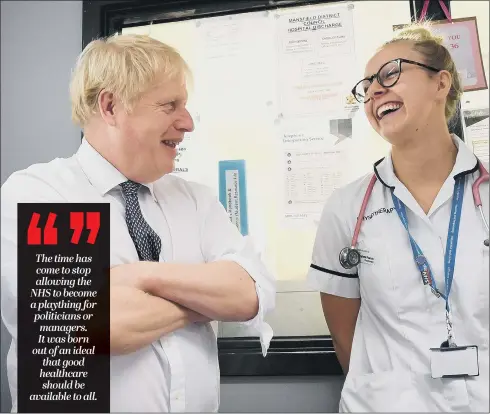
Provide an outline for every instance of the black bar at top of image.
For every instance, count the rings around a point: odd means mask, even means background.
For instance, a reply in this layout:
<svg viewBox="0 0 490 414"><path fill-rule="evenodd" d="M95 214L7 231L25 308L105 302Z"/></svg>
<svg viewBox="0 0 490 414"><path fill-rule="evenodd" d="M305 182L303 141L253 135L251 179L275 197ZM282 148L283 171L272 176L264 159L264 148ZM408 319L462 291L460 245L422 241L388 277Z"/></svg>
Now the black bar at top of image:
<svg viewBox="0 0 490 414"><path fill-rule="evenodd" d="M110 370L109 277L110 255L110 229L109 204L21 203L18 207L18 297L17 301L18 329L17 346L18 368L18 412L110 412Z"/></svg>

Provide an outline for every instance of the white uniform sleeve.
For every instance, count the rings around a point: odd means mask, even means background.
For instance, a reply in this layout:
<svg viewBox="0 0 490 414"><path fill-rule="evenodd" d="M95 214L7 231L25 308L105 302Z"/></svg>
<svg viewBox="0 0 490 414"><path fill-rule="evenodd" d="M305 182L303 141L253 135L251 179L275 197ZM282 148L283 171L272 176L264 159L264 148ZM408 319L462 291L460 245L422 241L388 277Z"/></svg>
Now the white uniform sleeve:
<svg viewBox="0 0 490 414"><path fill-rule="evenodd" d="M312 260L307 277L307 282L310 287L318 291L346 298L360 298L359 280L356 267L348 270L342 267L339 260L339 254L342 249L351 245L352 235L349 230L350 227L345 219L348 206L343 203L341 193L337 189L328 200L323 210L316 236L313 249Z"/></svg>
<svg viewBox="0 0 490 414"><path fill-rule="evenodd" d="M222 260L234 261L247 271L254 281L259 304L258 314L252 319L241 323L257 332L260 339L263 355L266 356L273 334L272 328L264 321L265 316L274 309L276 288L275 279L261 259L260 255L251 239L243 236L231 222L224 208L217 198L210 196L205 213L201 236L203 254L207 262Z"/></svg>

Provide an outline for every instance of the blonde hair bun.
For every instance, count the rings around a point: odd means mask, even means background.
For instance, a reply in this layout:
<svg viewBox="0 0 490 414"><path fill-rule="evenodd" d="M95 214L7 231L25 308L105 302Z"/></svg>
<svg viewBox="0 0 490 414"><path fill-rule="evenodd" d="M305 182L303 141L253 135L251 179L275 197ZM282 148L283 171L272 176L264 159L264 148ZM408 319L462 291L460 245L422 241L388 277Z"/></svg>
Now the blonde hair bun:
<svg viewBox="0 0 490 414"><path fill-rule="evenodd" d="M424 21L426 22L413 23L400 29L396 31L393 37L392 41L401 40L406 40L417 41L422 42L431 41L443 46L444 41L443 37L434 33L432 29L433 25L428 21Z"/></svg>

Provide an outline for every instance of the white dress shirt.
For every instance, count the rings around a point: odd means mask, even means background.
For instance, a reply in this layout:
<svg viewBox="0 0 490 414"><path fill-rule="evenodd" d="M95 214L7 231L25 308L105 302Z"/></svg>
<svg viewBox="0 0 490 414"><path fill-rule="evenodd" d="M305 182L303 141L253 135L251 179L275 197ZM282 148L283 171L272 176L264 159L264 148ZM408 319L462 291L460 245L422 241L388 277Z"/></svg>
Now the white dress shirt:
<svg viewBox="0 0 490 414"><path fill-rule="evenodd" d="M9 177L1 189L2 216L2 261L1 266L2 318L13 339L7 358L8 374L13 404L13 411L17 411L17 366L16 343L17 319L17 202L106 202L111 204L111 266L139 261L138 256L126 225L124 200L119 185L127 179L84 139L78 151L73 157L34 165ZM189 182L172 175L167 175L154 183L144 187L139 196L142 213L148 223L162 239L160 262L197 263L231 260L241 265L255 281L259 304L258 314L245 324L257 330L265 357L272 336L272 329L264 321L264 316L273 309L275 298L275 282L247 237L243 237L231 222L219 201L206 186ZM154 411L163 412L216 412L219 407L220 378L217 349L217 338L210 323L195 323L169 334L131 354L111 357L111 412L131 412Z"/></svg>
<svg viewBox="0 0 490 414"><path fill-rule="evenodd" d="M311 267L308 276L310 285L319 291L346 298L362 298L353 340L349 369L341 395L340 412L366 411L371 412L419 411L426 412L478 411L489 412L489 247L483 244L488 235L472 196L472 185L479 175L476 157L460 139L453 135L458 152L454 167L438 194L427 215L408 190L396 177L390 155L374 165L374 172L378 178L368 203L357 242L362 258L359 266L350 270L343 269L339 261L339 252L351 243L357 218L372 173L335 192L328 201L323 212L315 243ZM466 177L453 281L449 298L455 339L458 345L477 345L479 349L479 377L432 379L430 365L430 348L436 348L447 339L444 300L433 295L429 287L423 285L420 273L415 263L408 235L394 208L391 191L405 204L410 232L428 260L439 290L444 291L444 258L456 174ZM479 187L485 216L488 221L489 205L489 185L487 181Z"/></svg>

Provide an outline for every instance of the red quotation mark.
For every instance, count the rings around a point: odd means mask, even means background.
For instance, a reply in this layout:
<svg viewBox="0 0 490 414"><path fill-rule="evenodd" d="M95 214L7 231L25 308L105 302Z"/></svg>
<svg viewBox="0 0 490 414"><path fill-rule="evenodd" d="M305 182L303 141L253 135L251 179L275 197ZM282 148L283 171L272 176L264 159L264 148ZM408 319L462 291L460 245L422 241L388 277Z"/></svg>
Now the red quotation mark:
<svg viewBox="0 0 490 414"><path fill-rule="evenodd" d="M41 228L39 227L40 213L33 213L28 229L27 234L27 245L38 245L42 244L41 232ZM54 225L57 215L53 213L49 213L47 221L44 227L44 245L57 245L57 230Z"/></svg>
<svg viewBox="0 0 490 414"><path fill-rule="evenodd" d="M70 228L74 231L71 240L72 244L79 244L81 234L83 229L86 228L90 231L87 241L90 244L94 244L96 241L100 227L100 212L86 212L86 226L84 220L84 212L70 212Z"/></svg>

